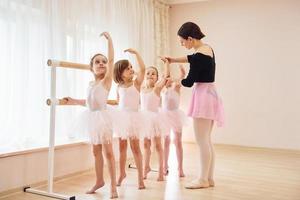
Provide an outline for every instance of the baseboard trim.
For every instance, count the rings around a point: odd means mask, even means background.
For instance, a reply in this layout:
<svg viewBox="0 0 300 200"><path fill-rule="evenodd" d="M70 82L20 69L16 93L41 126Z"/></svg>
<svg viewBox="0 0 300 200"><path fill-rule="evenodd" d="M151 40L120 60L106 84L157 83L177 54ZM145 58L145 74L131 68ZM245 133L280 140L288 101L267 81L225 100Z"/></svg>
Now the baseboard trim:
<svg viewBox="0 0 300 200"><path fill-rule="evenodd" d="M95 170L92 168L90 169L85 170L77 172L76 172L61 176L57 177L54 178L54 182L57 183L61 181L63 181L69 178L73 178L77 176L80 176L84 174L93 172ZM23 192L23 188L29 185L24 185L26 186L20 187L15 188L0 192L0 199L11 196L11 195L15 195L15 194ZM31 184L30 185L31 188L38 188L43 187L47 185L47 180Z"/></svg>

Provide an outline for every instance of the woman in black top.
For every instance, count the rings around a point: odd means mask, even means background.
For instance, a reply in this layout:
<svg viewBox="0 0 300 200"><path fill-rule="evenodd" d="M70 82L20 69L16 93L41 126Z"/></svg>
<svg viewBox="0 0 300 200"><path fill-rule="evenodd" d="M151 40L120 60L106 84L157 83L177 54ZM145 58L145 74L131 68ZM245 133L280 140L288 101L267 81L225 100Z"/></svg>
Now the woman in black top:
<svg viewBox="0 0 300 200"><path fill-rule="evenodd" d="M215 76L215 58L214 53L210 46L203 43L201 39L205 36L201 31L198 25L192 22L187 22L182 25L178 31L178 34L181 45L188 49L194 49L194 54L179 58L165 57L171 63L190 63L190 69L186 78L181 81L182 85L186 87L191 87L194 85L192 96L188 112L188 116L193 118L195 137L200 150L201 169L199 169L199 177L195 180L192 181L185 186L188 189L194 189L212 187L214 186L214 163L215 157L214 148L211 139L211 134L214 122L216 122L218 126L222 126L224 121L223 108L221 100L218 95L214 86Z"/></svg>

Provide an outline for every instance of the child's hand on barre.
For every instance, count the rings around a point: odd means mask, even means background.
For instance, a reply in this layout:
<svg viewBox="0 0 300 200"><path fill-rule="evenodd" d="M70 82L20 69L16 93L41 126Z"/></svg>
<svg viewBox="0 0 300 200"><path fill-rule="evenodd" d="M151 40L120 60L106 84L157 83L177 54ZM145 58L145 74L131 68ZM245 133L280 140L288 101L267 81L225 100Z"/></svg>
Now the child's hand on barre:
<svg viewBox="0 0 300 200"><path fill-rule="evenodd" d="M116 100L107 100L107 104L112 105L118 105L118 101Z"/></svg>
<svg viewBox="0 0 300 200"><path fill-rule="evenodd" d="M60 100L60 105L77 105L77 101L74 99L70 97L65 97L61 99Z"/></svg>

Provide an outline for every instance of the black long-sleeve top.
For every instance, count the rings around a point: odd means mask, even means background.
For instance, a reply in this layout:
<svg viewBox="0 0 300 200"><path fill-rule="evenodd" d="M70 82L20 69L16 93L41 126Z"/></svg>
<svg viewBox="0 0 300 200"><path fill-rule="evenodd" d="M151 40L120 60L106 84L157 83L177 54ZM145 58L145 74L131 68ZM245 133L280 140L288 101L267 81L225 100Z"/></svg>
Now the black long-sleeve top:
<svg viewBox="0 0 300 200"><path fill-rule="evenodd" d="M195 81L196 82L214 82L215 78L215 57L213 53L213 57L197 52L195 53L187 56L188 61L190 64L190 69L188 74L186 78L181 81L182 85L186 87L192 87Z"/></svg>

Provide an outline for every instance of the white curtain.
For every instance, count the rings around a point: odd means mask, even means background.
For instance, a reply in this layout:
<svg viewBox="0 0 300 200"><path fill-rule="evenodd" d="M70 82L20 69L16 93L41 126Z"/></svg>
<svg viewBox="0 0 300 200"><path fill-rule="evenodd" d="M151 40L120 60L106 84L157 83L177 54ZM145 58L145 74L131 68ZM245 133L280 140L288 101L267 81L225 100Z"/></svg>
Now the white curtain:
<svg viewBox="0 0 300 200"><path fill-rule="evenodd" d="M169 27L160 23L157 27L157 20L161 20L159 16L164 13L158 10L157 2L149 0L0 0L0 152L14 151L43 146L47 146L49 130L49 107L46 106L45 101L50 95L50 69L46 65L47 59L51 58L61 60L83 63L89 63L90 58L96 53L100 52L106 54L107 45L104 39L99 38L99 34L104 31L109 31L113 39L116 59L127 58L135 63L132 57L122 53L124 49L131 47L136 48L144 58L146 65L152 65L157 63L157 56L163 51L157 51L158 45L164 44L165 37L155 33L158 29L162 32ZM77 98L85 98L87 85L92 78L91 72L62 69L57 69L57 97L70 96ZM83 108L69 107L57 107L56 143L75 137L71 134L66 134L66 129L76 113ZM116 92L112 90L109 98L114 98Z"/></svg>

